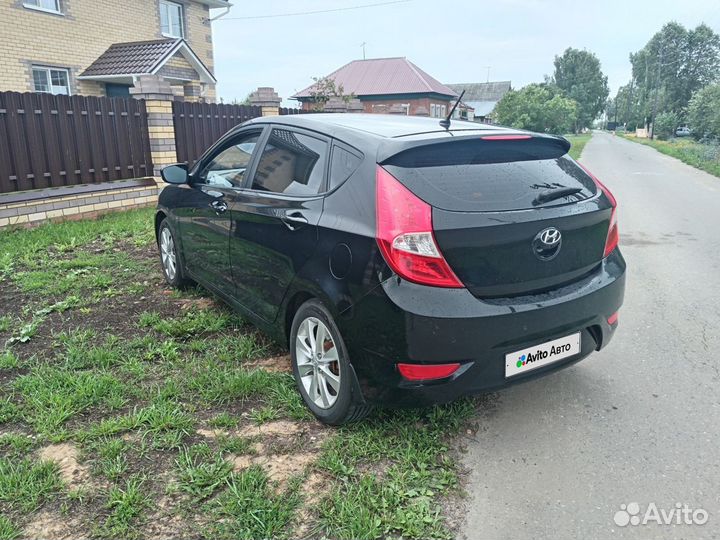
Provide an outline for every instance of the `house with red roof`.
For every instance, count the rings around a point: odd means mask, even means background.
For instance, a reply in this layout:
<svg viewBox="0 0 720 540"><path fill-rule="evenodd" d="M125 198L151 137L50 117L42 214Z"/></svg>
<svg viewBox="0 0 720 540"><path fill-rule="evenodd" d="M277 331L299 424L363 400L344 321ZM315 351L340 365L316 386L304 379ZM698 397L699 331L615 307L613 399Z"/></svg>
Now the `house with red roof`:
<svg viewBox="0 0 720 540"><path fill-rule="evenodd" d="M447 115L458 94L450 88L444 85L404 57L355 60L341 67L324 78L334 80L336 89L342 87L344 96L353 95L362 103L363 113L391 113L422 116L443 117ZM312 110L316 104L313 96L314 84L290 97L299 101L303 109Z"/></svg>

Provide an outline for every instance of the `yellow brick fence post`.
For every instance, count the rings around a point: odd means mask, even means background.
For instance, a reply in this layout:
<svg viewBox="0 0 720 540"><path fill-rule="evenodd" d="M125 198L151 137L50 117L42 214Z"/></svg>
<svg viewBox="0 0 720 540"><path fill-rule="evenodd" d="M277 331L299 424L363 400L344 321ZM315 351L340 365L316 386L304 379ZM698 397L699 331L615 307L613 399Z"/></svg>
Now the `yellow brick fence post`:
<svg viewBox="0 0 720 540"><path fill-rule="evenodd" d="M259 87L258 89L250 94L249 99L251 105L261 107L262 112L262 116L272 116L280 114L279 108L282 100L276 91L271 87Z"/></svg>
<svg viewBox="0 0 720 540"><path fill-rule="evenodd" d="M153 174L159 188L163 182L160 177L160 171L164 166L178 161L176 152L172 105L174 98L171 87L168 82L157 76L149 75L144 75L139 77L134 86L130 89L130 93L137 99L145 100L146 109L148 120L148 127L150 147L154 170Z"/></svg>

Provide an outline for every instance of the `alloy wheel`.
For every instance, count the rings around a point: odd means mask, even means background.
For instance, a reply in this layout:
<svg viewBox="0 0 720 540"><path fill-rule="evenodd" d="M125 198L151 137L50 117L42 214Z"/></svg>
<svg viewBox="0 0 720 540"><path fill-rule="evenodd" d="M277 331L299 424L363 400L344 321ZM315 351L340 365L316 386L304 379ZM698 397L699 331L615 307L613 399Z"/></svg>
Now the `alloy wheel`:
<svg viewBox="0 0 720 540"><path fill-rule="evenodd" d="M161 260L168 280L172 281L175 277L177 269L177 261L174 242L172 235L169 229L166 227L161 232L160 241Z"/></svg>
<svg viewBox="0 0 720 540"><path fill-rule="evenodd" d="M328 409L336 402L340 389L340 365L337 347L330 331L324 323L315 317L308 317L300 324L297 334L295 346L298 372L304 388L312 402L319 408Z"/></svg>

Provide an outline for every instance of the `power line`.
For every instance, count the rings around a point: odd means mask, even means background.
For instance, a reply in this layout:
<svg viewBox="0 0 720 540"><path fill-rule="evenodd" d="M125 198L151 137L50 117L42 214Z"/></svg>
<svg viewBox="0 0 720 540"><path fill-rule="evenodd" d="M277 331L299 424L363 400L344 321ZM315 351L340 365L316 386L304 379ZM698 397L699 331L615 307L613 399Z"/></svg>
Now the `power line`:
<svg viewBox="0 0 720 540"><path fill-rule="evenodd" d="M252 16L230 17L223 17L217 21L238 20L265 19L299 16L319 14L355 10L366 8L377 7L410 2L414 0L391 0L382 2L352 6L319 10L287 13L258 15Z"/></svg>

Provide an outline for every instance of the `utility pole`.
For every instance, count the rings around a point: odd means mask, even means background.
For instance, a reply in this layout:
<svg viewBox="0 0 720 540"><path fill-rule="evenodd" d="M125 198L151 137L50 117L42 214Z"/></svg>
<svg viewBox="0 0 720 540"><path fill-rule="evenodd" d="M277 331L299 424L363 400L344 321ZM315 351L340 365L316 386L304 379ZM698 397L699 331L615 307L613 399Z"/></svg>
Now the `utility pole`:
<svg viewBox="0 0 720 540"><path fill-rule="evenodd" d="M363 42L361 45L363 52L363 60L367 59L366 58L366 49L365 51L366 42Z"/></svg>
<svg viewBox="0 0 720 540"><path fill-rule="evenodd" d="M650 138L654 140L655 130L655 122L657 110L657 104L660 85L659 83L660 73L660 69L662 65L663 59L663 47L662 44L659 53L659 58L657 64L655 83L655 93L652 114L651 121L652 119L652 128Z"/></svg>
<svg viewBox="0 0 720 540"><path fill-rule="evenodd" d="M489 80L490 70L492 66L483 66L487 68L487 75L486 82L489 83Z"/></svg>

